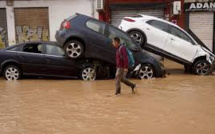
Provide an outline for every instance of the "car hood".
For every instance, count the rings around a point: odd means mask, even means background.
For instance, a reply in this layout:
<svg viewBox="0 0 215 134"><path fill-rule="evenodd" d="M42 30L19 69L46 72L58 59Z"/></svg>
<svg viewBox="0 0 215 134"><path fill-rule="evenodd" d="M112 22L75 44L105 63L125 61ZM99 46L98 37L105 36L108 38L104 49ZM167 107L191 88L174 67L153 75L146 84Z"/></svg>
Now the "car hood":
<svg viewBox="0 0 215 134"><path fill-rule="evenodd" d="M137 64L147 63L151 63L152 64L156 62L157 63L159 63L159 61L153 57L143 50L139 51L132 51L134 55L136 63Z"/></svg>

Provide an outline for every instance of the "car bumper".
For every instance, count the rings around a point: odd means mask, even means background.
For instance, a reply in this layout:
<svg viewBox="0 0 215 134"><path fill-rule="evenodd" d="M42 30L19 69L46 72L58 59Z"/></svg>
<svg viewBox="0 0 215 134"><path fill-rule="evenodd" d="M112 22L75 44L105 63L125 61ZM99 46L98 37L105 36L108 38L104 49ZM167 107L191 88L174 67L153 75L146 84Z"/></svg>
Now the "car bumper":
<svg viewBox="0 0 215 134"><path fill-rule="evenodd" d="M65 40L63 32L64 31L58 30L55 35L56 40L60 46L63 46L66 40Z"/></svg>

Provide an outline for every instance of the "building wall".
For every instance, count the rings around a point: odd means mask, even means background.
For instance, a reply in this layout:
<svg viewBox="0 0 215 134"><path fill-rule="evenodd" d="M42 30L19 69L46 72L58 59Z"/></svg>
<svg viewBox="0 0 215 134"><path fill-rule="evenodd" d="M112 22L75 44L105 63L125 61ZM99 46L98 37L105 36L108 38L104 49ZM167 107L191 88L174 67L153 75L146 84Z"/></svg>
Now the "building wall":
<svg viewBox="0 0 215 134"><path fill-rule="evenodd" d="M55 36L56 30L58 30L62 21L72 15L73 15L78 12L83 14L97 18L98 18L98 15L95 8L95 0L43 0L37 1L39 0L23 1L25 0L21 1L14 1L13 6L7 6L6 1L0 1L0 8L6 8L7 20L8 28L7 26L9 32L8 33L8 41L9 45L15 44L16 42L15 22L14 9L17 8L23 8L42 7L48 7L49 23L49 31L50 39L51 41L55 41Z"/></svg>
<svg viewBox="0 0 215 134"><path fill-rule="evenodd" d="M6 47L8 43L7 42L7 32L8 34L7 29L6 12L6 9L4 8L0 8L0 49L5 47L5 45Z"/></svg>

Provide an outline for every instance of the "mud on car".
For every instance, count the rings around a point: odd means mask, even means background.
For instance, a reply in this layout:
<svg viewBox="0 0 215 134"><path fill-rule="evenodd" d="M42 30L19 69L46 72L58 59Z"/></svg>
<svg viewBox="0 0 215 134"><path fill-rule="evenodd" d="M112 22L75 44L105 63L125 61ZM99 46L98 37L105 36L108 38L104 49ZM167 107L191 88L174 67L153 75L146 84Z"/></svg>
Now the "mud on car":
<svg viewBox="0 0 215 134"><path fill-rule="evenodd" d="M134 76L141 78L163 77L165 74L165 70L163 65L157 60L146 53L142 51L142 50L126 33L115 27L111 25L104 22L99 21L91 17L80 14L76 14L66 19L61 23L60 28L56 33L56 39L59 45L64 48L67 57L78 60L82 58L103 61L103 62L115 65L115 57L116 51L112 44L112 39L117 36L120 38L122 44L126 46L133 53L135 60L135 67L129 70L129 73Z"/></svg>

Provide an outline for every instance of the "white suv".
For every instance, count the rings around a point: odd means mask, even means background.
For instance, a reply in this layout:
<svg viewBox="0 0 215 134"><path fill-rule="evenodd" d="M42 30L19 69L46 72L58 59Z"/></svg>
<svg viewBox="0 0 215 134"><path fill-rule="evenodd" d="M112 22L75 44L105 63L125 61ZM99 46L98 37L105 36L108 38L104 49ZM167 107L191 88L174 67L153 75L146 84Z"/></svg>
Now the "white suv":
<svg viewBox="0 0 215 134"><path fill-rule="evenodd" d="M186 69L195 73L199 75L204 75L208 74L211 66L214 61L215 55L208 49L198 44L188 33L178 26L174 24L164 20L155 17L143 15L138 15L131 17L125 17L121 22L119 28L128 33L134 40L138 44L143 48L147 50L175 61L184 65Z"/></svg>

